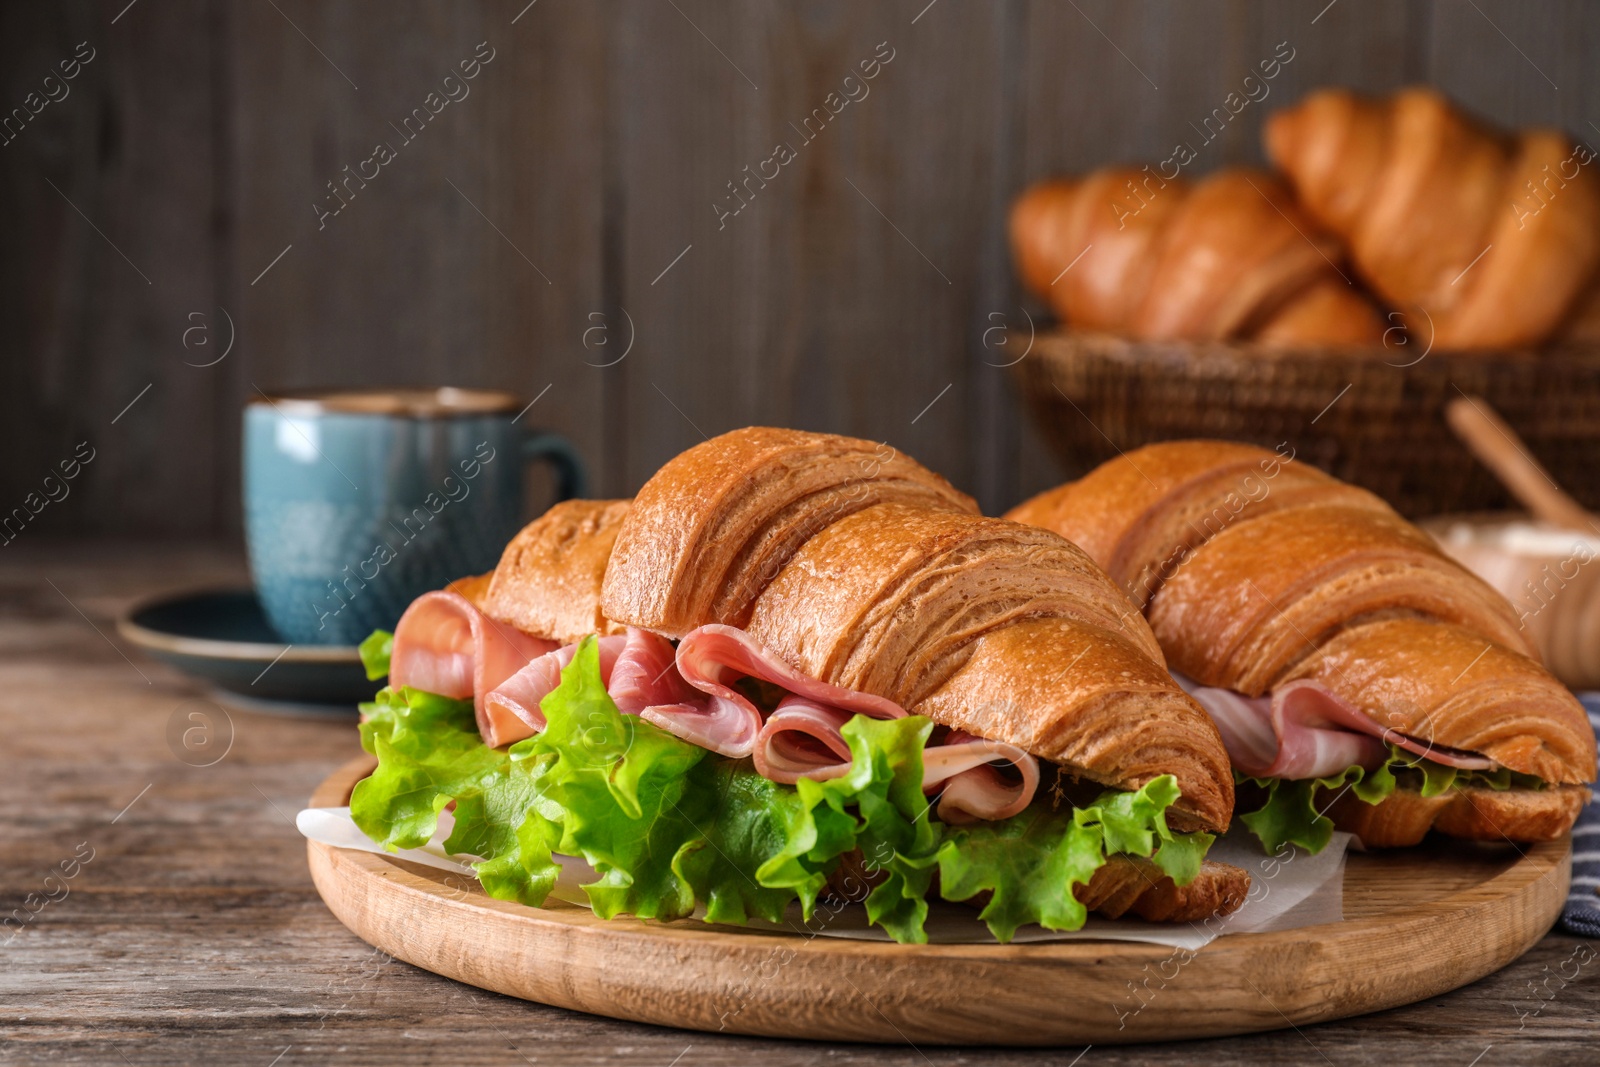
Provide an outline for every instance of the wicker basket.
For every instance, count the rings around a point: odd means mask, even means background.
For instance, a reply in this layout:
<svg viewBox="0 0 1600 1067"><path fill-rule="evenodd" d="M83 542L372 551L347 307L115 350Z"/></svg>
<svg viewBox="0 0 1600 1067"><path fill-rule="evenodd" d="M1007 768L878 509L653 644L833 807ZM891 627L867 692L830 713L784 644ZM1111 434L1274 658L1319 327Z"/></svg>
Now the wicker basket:
<svg viewBox="0 0 1600 1067"><path fill-rule="evenodd" d="M1145 343L1071 332L1041 336L1014 369L1039 427L1074 477L1122 451L1157 441L1199 437L1232 439L1274 447L1286 441L1298 457L1381 495L1408 516L1493 509L1510 503L1504 491L1456 439L1444 420L1444 404L1460 394L1482 395L1516 429L1557 480L1589 507L1600 509L1600 346L1539 352L1432 353L1414 363L1405 349L1275 349L1223 343Z"/></svg>

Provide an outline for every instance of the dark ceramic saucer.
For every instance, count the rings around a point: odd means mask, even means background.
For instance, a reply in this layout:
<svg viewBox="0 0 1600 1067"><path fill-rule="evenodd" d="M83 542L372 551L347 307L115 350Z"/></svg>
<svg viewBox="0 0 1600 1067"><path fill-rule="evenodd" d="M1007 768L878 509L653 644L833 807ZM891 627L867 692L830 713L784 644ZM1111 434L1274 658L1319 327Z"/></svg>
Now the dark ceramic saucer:
<svg viewBox="0 0 1600 1067"><path fill-rule="evenodd" d="M164 595L136 604L117 620L119 634L151 656L244 699L237 703L260 710L268 704L284 702L306 706L308 712L326 711L328 705L342 706L353 715L356 702L369 700L380 685L367 679L354 646L289 645L278 638L267 621L254 592L243 588Z"/></svg>

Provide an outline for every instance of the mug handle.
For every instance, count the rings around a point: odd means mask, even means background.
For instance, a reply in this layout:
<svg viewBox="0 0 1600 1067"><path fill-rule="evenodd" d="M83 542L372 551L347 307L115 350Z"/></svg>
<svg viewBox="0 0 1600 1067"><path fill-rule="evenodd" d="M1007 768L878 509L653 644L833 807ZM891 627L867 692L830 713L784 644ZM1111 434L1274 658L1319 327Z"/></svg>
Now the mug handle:
<svg viewBox="0 0 1600 1067"><path fill-rule="evenodd" d="M537 433L523 438L522 453L525 462L544 461L553 465L557 478L557 493L555 502L583 496L587 490L587 479L584 465L576 449L566 438L554 433Z"/></svg>

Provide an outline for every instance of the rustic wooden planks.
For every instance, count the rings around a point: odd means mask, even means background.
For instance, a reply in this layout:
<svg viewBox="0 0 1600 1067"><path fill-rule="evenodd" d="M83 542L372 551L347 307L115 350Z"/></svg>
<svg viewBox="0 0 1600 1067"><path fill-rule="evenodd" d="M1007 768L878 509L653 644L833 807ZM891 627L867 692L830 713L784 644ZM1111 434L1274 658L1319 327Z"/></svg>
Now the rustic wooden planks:
<svg viewBox="0 0 1600 1067"><path fill-rule="evenodd" d="M61 501L41 508L29 531L136 529L161 534L213 527L212 501L221 497L214 449L223 427L233 425L212 376L182 363L202 360L182 347L191 310L214 318L220 277L218 219L223 197L214 180L218 154L215 22L206 4L185 1L149 18L95 8L11 8L4 14L4 111L8 116L85 44L89 56L59 102L48 104L0 150L4 162L0 320L5 348L0 373L3 512L9 515L84 440L96 458Z"/></svg>
<svg viewBox="0 0 1600 1067"><path fill-rule="evenodd" d="M263 386L451 382L547 393L527 419L571 435L592 461L600 493L626 495L675 450L737 424L775 422L883 438L941 470L997 511L1065 473L1021 415L1003 366L1026 342L1026 321L1003 241L1005 206L1022 183L1056 171L1161 157L1282 41L1295 50L1264 104L1250 106L1202 152L1195 169L1260 160L1259 125L1269 108L1331 81L1377 90L1429 79L1498 121L1555 123L1599 139L1600 89L1586 73L1600 30L1593 4L1350 0L1288 4L937 1L765 3L477 0L446 6L279 0L275 4L12 7L0 14L6 108L80 39L100 49L66 101L49 106L15 143L3 147L0 405L0 508L13 507L72 443L96 432L107 444L69 502L40 515L39 530L236 534L238 408L257 382ZM484 40L496 51L463 100L450 104L321 231L312 205ZM883 41L896 57L808 143L795 130ZM197 311L220 333L219 306L238 326L234 353L214 368L181 342ZM750 206L720 223L713 205L731 181L753 181ZM798 154L770 180L750 179L783 138ZM155 284L147 284L44 180L53 181ZM148 383L153 388L112 428L112 418Z"/></svg>

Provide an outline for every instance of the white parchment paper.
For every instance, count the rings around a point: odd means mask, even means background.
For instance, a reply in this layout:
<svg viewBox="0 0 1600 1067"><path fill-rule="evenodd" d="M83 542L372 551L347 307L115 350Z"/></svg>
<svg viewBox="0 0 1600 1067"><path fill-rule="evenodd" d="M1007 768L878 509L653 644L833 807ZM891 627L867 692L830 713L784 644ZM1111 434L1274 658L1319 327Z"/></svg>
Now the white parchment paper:
<svg viewBox="0 0 1600 1067"><path fill-rule="evenodd" d="M1216 842L1207 858L1246 869L1252 880L1247 900L1235 913L1192 923L1160 924L1136 920L1112 920L1091 916L1082 931L1056 932L1028 925L1018 931L1012 943L1077 940L1113 940L1145 942L1196 950L1222 934L1281 930L1341 921L1343 872L1352 835L1336 832L1330 845L1316 856L1289 845L1269 857L1249 832L1237 828ZM441 846L454 826L450 812L441 812L435 836L421 848L389 853L373 842L354 824L347 807L302 809L295 821L304 837L332 846L370 852L472 876L471 856L452 856ZM782 924L753 920L746 929L790 931L801 937L825 936L865 940L889 940L888 935L867 923L864 908L851 905L831 907L820 902L810 921L803 920L797 903ZM938 901L931 903L927 929L931 943L995 943L973 907ZM583 907L588 902L580 886L597 878L595 871L579 857L559 857L563 866L553 897Z"/></svg>

